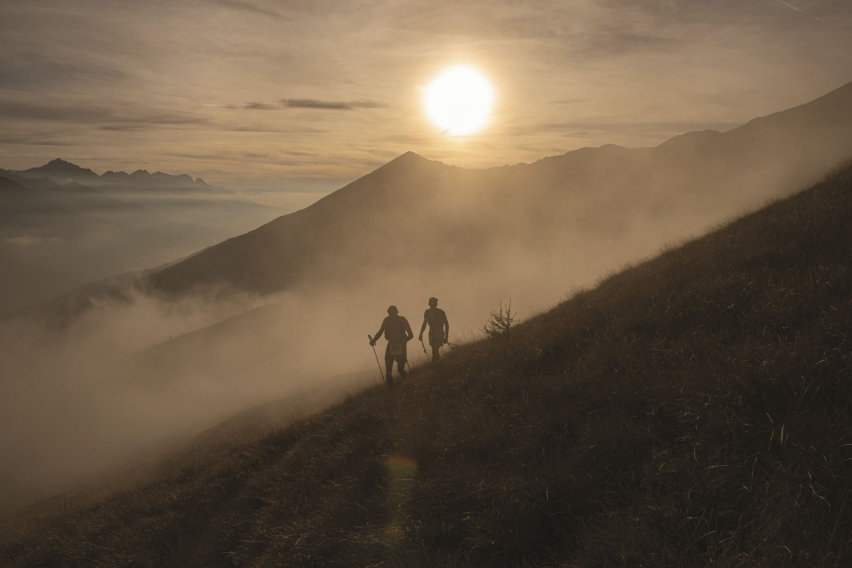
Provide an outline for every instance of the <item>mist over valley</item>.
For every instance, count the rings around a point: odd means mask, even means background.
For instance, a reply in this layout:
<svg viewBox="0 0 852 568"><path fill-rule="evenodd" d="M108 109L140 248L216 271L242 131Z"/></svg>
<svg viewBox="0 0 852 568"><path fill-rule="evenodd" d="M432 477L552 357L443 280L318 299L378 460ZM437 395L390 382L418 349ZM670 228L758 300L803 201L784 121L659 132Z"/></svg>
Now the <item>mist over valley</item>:
<svg viewBox="0 0 852 568"><path fill-rule="evenodd" d="M180 258L235 234L251 229L279 215L282 211L242 199L239 195L187 176L137 170L131 174L109 171L100 175L64 160L56 159L42 166L22 171L0 170L0 315L8 315L38 304L78 286L125 272L147 270Z"/></svg>

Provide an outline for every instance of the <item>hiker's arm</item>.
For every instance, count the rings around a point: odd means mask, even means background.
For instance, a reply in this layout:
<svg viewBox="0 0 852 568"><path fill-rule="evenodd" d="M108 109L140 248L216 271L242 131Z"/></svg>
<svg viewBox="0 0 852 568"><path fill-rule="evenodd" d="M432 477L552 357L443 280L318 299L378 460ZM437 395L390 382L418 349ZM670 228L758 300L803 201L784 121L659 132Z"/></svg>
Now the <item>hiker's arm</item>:
<svg viewBox="0 0 852 568"><path fill-rule="evenodd" d="M419 339L422 340L422 337L425 329L427 325L427 320L424 312L424 318L421 327L419 335Z"/></svg>
<svg viewBox="0 0 852 568"><path fill-rule="evenodd" d="M405 325L404 329L406 336L406 341L412 340L414 336L410 325L407 319L405 319Z"/></svg>
<svg viewBox="0 0 852 568"><path fill-rule="evenodd" d="M445 330L444 335L444 339L445 343L448 343L449 331L449 323L447 318L445 314L444 319L444 326Z"/></svg>
<svg viewBox="0 0 852 568"><path fill-rule="evenodd" d="M371 345L375 345L376 342L380 339L381 335L385 332L384 323L383 323L379 330L376 333L373 337L372 342L371 340Z"/></svg>

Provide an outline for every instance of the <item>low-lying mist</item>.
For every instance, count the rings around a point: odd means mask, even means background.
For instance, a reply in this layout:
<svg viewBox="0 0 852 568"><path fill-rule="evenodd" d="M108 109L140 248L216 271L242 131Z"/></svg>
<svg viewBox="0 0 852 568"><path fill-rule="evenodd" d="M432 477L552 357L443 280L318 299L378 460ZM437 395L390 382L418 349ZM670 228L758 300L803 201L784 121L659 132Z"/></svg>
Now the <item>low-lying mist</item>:
<svg viewBox="0 0 852 568"><path fill-rule="evenodd" d="M562 300L571 289L591 284L597 276L622 262L620 258L568 244L560 250L532 254L522 247L501 247L494 257L471 266L442 262L440 257L419 259L415 250L398 271L399 262L366 266L358 276L294 292L266 296L214 293L172 300L136 289L118 298L102 298L60 331L42 320L19 318L0 322L0 433L0 488L0 515L78 485L106 471L189 441L191 437L242 410L293 394L321 392L332 400L365 387L383 384L367 335L377 332L389 304L395 304L410 322L416 338L408 345L409 361L414 367L427 361L417 337L429 296L437 296L450 321L450 342L457 344L480 337L490 311L511 300L513 312L523 319ZM375 346L382 368L385 339Z"/></svg>

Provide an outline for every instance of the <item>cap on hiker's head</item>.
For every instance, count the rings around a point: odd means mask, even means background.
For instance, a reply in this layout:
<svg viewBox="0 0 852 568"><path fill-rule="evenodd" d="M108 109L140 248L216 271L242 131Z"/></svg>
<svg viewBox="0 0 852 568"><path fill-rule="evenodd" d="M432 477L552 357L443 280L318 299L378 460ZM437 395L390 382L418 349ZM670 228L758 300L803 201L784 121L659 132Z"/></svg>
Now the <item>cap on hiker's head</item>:
<svg viewBox="0 0 852 568"><path fill-rule="evenodd" d="M398 312L398 310L396 306L394 305L392 305L388 307L387 312L390 314L397 314Z"/></svg>
<svg viewBox="0 0 852 568"><path fill-rule="evenodd" d="M437 304L438 300L436 297L430 297L428 301L430 305L431 304L433 303Z"/></svg>

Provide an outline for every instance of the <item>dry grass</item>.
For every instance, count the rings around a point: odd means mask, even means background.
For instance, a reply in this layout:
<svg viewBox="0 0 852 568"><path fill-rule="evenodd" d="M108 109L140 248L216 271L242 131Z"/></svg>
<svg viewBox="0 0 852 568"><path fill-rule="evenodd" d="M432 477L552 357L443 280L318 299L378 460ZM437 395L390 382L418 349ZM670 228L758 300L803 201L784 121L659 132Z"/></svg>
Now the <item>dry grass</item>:
<svg viewBox="0 0 852 568"><path fill-rule="evenodd" d="M852 169L846 169L810 190L737 221L709 235L615 275L548 312L513 328L511 339L496 338L459 347L437 364L419 368L395 390L370 389L321 414L245 443L216 448L165 468L148 484L10 534L0 551L3 566L444 566L847 566L852 560L852 407L849 331L852 320Z"/></svg>

